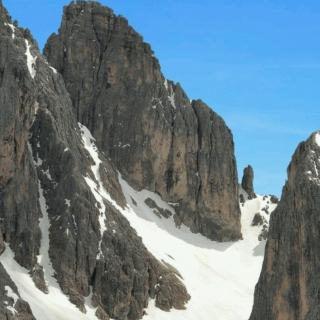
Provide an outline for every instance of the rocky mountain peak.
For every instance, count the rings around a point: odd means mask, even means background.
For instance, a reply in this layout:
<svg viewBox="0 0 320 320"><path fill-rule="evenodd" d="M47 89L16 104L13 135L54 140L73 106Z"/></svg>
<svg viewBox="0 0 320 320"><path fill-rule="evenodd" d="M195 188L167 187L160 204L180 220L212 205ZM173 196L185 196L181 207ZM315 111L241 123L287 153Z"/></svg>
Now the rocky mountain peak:
<svg viewBox="0 0 320 320"><path fill-rule="evenodd" d="M61 320L67 309L72 319L84 319L84 314L93 308L93 317L97 316L102 319L114 318L135 320L141 318L150 298L155 300L155 305L161 309L183 308L189 297L186 289L176 272L156 259L144 246L141 239L120 212L126 204L118 178L118 172L110 161L95 145L89 130L77 121L72 102L61 76L40 53L29 32L13 25L5 9L1 7L0 36L0 147L1 151L0 162L0 253L0 319L13 319L14 315L23 320L34 319L30 307L22 299L29 300L36 319L42 319L48 306L55 306ZM87 298L91 301L93 307L88 309ZM11 276L16 285L9 281ZM18 298L12 300L10 294ZM27 286L27 295L24 290Z"/></svg>
<svg viewBox="0 0 320 320"><path fill-rule="evenodd" d="M111 10L93 2L75 2L65 8L59 33L50 36L44 51L50 64L58 70L62 75L73 102L74 112L78 121L88 127L97 141L97 145L110 158L126 180L137 189L146 189L158 193L167 201L176 204L175 220L177 225L185 224L194 232L203 234L211 239L220 241L235 240L241 238L240 225L240 210L237 197L237 173L232 134L222 119L205 104L199 100L191 102L179 84L166 80L149 44L129 25L127 20L114 14Z"/></svg>
<svg viewBox="0 0 320 320"><path fill-rule="evenodd" d="M304 319L313 320L319 319L319 296L316 289L320 287L320 283L314 275L317 274L320 262L319 251L320 236L318 230L320 199L320 185L319 181L320 159L319 132L315 132L304 142L300 143L294 154L288 169L288 179L285 186L278 206L271 217L269 234L262 271L255 293L255 300L251 320L259 319L276 320L285 319L300 320Z"/></svg>
<svg viewBox="0 0 320 320"><path fill-rule="evenodd" d="M320 184L320 132L316 132L311 135L305 146L306 149L308 149L306 162L306 172L305 172L309 180L315 183L316 184Z"/></svg>

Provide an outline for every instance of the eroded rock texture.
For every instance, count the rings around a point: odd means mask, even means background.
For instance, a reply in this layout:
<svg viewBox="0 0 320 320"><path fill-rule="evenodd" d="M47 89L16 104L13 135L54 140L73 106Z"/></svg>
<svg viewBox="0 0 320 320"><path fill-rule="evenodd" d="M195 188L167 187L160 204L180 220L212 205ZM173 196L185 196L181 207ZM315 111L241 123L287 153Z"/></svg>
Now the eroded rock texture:
<svg viewBox="0 0 320 320"><path fill-rule="evenodd" d="M64 8L63 20L58 34L52 34L44 50L48 60L62 75L73 102L73 109L77 119L88 127L96 139L98 145L113 161L124 177L134 186L139 189L146 188L160 194L164 200L175 203L176 214L175 220L178 225L185 224L194 232L199 232L208 237L220 241L240 239L240 213L237 194L237 176L232 135L222 119L200 100L190 101L180 85L166 80L162 75L158 61L154 56L150 46L143 41L142 37L129 26L126 19L116 15L109 9L95 2L78 1Z"/></svg>
<svg viewBox="0 0 320 320"><path fill-rule="evenodd" d="M320 282L318 275L320 271L320 236L319 232L320 202L320 136L318 132L312 135L307 141L300 144L295 152L288 170L288 180L283 190L282 197L277 208L272 215L262 272L255 290L255 296L254 305L250 320L317 320L320 316L319 310L320 300L319 292Z"/></svg>
<svg viewBox="0 0 320 320"><path fill-rule="evenodd" d="M158 261L147 251L139 237L119 211L107 201L103 201L105 206L105 212L100 213L101 206L86 182L85 178L90 178L93 184L97 183L91 167L94 161L84 147L76 117L73 111L72 103L61 76L47 62L41 55L29 32L14 26L2 5L0 4L0 167L0 254L5 250L5 241L15 253L16 260L23 266L28 269L38 288L47 291L43 277L42 266L37 263L37 256L40 250L42 233L39 227L39 219L44 212L40 210L39 197L42 189L50 223L49 233L50 243L49 254L61 289L79 309L84 310L84 296L88 296L92 287L94 304L98 307L99 316L105 319L109 317L121 320L133 320L141 318L150 298L155 298L158 307L164 309L183 308L189 296L178 276L162 263ZM108 159L98 151L101 162L99 172L103 186L119 206L124 206L125 202L118 180L118 174ZM20 303L22 312L20 320L33 319L27 304ZM0 312L7 309L2 294L0 283ZM107 230L101 235L101 214ZM160 279L170 277L171 281L161 283ZM173 292L179 292L179 295L163 298ZM12 291L17 292L14 286Z"/></svg>

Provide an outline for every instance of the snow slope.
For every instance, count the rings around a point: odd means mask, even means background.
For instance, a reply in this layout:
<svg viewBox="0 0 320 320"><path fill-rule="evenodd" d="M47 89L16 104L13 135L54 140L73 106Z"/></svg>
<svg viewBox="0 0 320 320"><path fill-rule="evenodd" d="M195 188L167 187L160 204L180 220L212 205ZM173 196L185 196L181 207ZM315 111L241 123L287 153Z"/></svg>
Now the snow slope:
<svg viewBox="0 0 320 320"><path fill-rule="evenodd" d="M144 201L148 198L152 198L158 206L167 209L174 210L157 195L145 190L138 192L133 189L120 177L120 182L128 204L128 208L123 213L142 238L145 245L158 259L163 260L175 267L183 277L191 298L186 310L182 311L174 310L169 313L156 309L152 300L143 320L207 320L211 319L224 320L248 320L253 302L254 288L259 276L263 260L265 242L258 241L258 237L261 231L261 227L252 227L251 223L255 214L268 205L270 213L276 206L270 203L270 198L259 196L255 199L246 201L241 208L242 214L241 220L242 226L243 240L238 242L222 243L213 242L198 234L191 233L186 227L176 228L172 218L166 219L154 214ZM268 216L263 210L262 215Z"/></svg>
<svg viewBox="0 0 320 320"><path fill-rule="evenodd" d="M89 301L86 306L87 314L82 313L78 308L69 301L67 295L64 295L56 281L52 276L45 279L48 285L49 293L46 294L39 290L35 285L29 274L29 271L18 264L14 258L14 254L8 245L7 245L6 249L0 257L0 261L3 265L9 275L16 285L22 299L28 302L34 315L37 320L98 320L95 314L96 309L92 307Z"/></svg>

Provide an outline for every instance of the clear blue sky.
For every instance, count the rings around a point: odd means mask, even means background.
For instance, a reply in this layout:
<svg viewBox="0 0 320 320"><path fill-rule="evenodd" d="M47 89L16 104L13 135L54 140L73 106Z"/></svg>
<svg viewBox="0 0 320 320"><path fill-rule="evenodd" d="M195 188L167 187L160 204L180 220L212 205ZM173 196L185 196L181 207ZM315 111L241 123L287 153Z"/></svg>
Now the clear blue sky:
<svg viewBox="0 0 320 320"><path fill-rule="evenodd" d="M102 3L111 7L118 13L124 15L152 46L167 78L180 82L187 92L190 98L201 98L223 117L233 132L240 179L244 165L249 163L254 166L256 178L255 183L256 191L260 193L274 193L279 195L286 178L286 169L297 144L320 126L320 1L296 0L149 0L101 0ZM29 27L41 48L50 34L59 28L63 5L69 2L61 0L2 0L13 17L19 21L21 26Z"/></svg>

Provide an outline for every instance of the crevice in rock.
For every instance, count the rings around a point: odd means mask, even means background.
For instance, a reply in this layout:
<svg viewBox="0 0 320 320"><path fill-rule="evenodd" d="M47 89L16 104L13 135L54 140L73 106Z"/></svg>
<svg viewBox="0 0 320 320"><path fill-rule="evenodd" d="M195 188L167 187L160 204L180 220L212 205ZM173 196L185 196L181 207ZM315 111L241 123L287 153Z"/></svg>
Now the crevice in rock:
<svg viewBox="0 0 320 320"><path fill-rule="evenodd" d="M202 145L202 138L201 121L198 115L194 102L193 101L191 105L195 115L197 123L197 132L198 142L197 157L196 164L197 170L198 184L199 182L198 187L196 191L196 204L198 204L200 198L202 186L202 181L200 171L200 156Z"/></svg>

